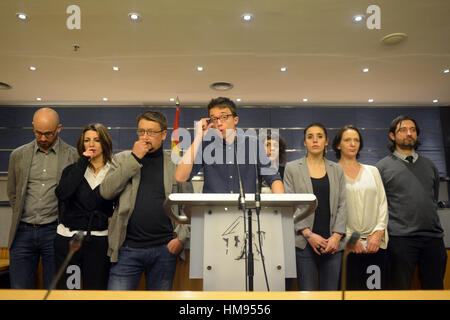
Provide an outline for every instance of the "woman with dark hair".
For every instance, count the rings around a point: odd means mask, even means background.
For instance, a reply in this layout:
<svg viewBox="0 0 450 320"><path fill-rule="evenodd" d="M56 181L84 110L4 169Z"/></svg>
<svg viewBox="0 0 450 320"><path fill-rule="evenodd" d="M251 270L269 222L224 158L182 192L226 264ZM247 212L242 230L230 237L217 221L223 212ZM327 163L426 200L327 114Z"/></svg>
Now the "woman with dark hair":
<svg viewBox="0 0 450 320"><path fill-rule="evenodd" d="M107 255L108 243L108 218L113 214L113 201L108 201L102 198L99 193L99 186L109 169L112 156L112 141L108 131L102 124L96 123L87 125L83 130L77 144L78 152L80 156L78 161L64 169L58 186L55 191L59 201L59 223L55 240L55 262L57 271L62 264L69 250L69 243L73 235L81 230L85 235L81 249L76 252L69 263L70 270L63 272L63 276L56 286L60 289L80 289L107 290L110 263ZM79 279L74 278L72 274Z"/></svg>
<svg viewBox="0 0 450 320"><path fill-rule="evenodd" d="M259 137L265 149L270 161L272 166L277 170L282 180L283 179L286 162L286 143L283 137L279 134L278 130L273 130L270 129L266 130L261 130ZM270 188L264 180L262 183L262 192L271 193Z"/></svg>
<svg viewBox="0 0 450 320"><path fill-rule="evenodd" d="M346 182L347 198L347 221L346 234L348 238L354 232L360 233L360 237L348 257L347 268L347 288L352 290L379 289L385 289L386 281L386 251L388 239L387 229L388 215L386 195L379 171L376 167L362 164L357 161L360 152L363 146L363 140L359 130L354 126L348 125L339 129L333 140L332 145L340 164L344 170ZM369 267L373 268L378 267L380 276L377 284L367 280L374 271L368 272Z"/></svg>
<svg viewBox="0 0 450 320"><path fill-rule="evenodd" d="M342 236L345 232L346 216L345 178L342 167L324 157L328 141L326 128L321 123L313 123L304 130L304 144L307 150L307 156L288 163L285 170L284 183L286 193L314 193L318 201L318 206L313 214L301 221L295 224L295 232L297 272L297 279L299 290L338 290L344 243ZM296 210L306 210L301 205Z"/></svg>

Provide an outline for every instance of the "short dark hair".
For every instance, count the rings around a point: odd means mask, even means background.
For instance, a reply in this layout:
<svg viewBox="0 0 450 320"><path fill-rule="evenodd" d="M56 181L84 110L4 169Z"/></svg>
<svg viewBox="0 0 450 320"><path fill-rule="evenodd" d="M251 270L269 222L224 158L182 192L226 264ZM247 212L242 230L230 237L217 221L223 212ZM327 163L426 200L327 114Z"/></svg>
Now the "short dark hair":
<svg viewBox="0 0 450 320"><path fill-rule="evenodd" d="M167 118L166 117L162 112L158 111L154 111L150 110L145 112L141 114L137 117L137 123L139 123L139 121L144 119L145 120L156 122L160 125L161 130L167 130L168 124Z"/></svg>
<svg viewBox="0 0 450 320"><path fill-rule="evenodd" d="M108 130L105 126L100 123L91 123L84 127L80 136L77 143L77 151L80 156L86 151L84 145L84 140L86 132L91 130L97 132L102 147L104 164L111 161L112 157L112 140L110 134Z"/></svg>
<svg viewBox="0 0 450 320"><path fill-rule="evenodd" d="M400 126L402 122L406 120L409 120L413 122L416 128L417 136L418 137L420 133L420 129L416 120L409 116L405 115L399 115L399 116L392 120L392 121L389 128L389 133L393 133L395 137L397 127L400 123ZM389 136L387 137L389 138L388 149L392 152L394 152L396 148L395 141L391 140ZM414 149L417 149L421 144L421 142L417 139L415 146L414 144Z"/></svg>
<svg viewBox="0 0 450 320"><path fill-rule="evenodd" d="M333 140L332 144L332 148L335 152L336 158L339 159L341 158L341 150L338 149L339 144L340 145L342 138L344 132L348 130L353 130L357 132L359 136L360 144L356 157L357 158L359 158L360 154L359 152L362 150L364 144L363 143L363 139L361 134L357 127L353 125L346 125L340 128L339 128Z"/></svg>
<svg viewBox="0 0 450 320"><path fill-rule="evenodd" d="M224 97L217 97L219 98L215 98L210 101L207 107L208 112L208 114L210 110L215 107L224 108L229 108L229 109L233 115L233 116L237 116L237 108L235 104L231 99Z"/></svg>

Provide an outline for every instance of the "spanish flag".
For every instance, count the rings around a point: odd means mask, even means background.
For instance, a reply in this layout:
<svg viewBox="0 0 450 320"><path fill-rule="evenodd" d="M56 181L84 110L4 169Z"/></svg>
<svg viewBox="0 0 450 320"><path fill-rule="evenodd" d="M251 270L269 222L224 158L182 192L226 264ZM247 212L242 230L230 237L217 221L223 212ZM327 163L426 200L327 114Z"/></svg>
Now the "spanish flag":
<svg viewBox="0 0 450 320"><path fill-rule="evenodd" d="M180 107L180 103L178 97L176 99L176 107L177 105L173 129L172 134L171 152L177 154L181 156L181 152L178 146L179 142L179 137L178 133L179 121Z"/></svg>

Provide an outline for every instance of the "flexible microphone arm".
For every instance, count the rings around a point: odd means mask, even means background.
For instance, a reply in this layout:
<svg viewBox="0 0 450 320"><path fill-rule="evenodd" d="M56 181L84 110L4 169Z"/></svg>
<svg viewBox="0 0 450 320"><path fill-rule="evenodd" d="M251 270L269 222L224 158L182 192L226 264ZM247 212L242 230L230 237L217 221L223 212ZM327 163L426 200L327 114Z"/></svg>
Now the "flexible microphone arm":
<svg viewBox="0 0 450 320"><path fill-rule="evenodd" d="M43 300L47 300L48 297L50 293L55 287L62 275L73 255L76 251L80 249L84 236L83 232L79 231L72 237L69 243L69 251L66 257L57 274L53 280Z"/></svg>

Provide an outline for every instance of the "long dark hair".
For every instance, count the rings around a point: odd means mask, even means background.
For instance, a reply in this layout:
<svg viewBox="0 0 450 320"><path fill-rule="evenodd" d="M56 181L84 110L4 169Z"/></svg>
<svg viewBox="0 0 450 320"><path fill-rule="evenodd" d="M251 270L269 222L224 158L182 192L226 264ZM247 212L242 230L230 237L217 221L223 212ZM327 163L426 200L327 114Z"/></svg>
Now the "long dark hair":
<svg viewBox="0 0 450 320"><path fill-rule="evenodd" d="M322 124L318 122L316 122L311 124L305 128L303 134L304 132L304 142L306 139L306 134L307 130L311 128L312 127L318 127L322 129L324 131L325 135L325 139L328 139L328 134L325 126ZM326 152L326 145L323 152L323 156L325 156Z"/></svg>
<svg viewBox="0 0 450 320"><path fill-rule="evenodd" d="M416 120L409 116L405 115L401 115L392 120L392 121L390 125L389 132L390 133L392 132L394 136L396 135L397 125L401 125L402 121L409 120L413 122L416 128L417 136L418 138L420 133L420 129ZM394 141L389 138L388 149L392 152L396 151L395 139ZM414 149L417 149L421 144L421 142L417 139L415 146L414 144Z"/></svg>
<svg viewBox="0 0 450 320"><path fill-rule="evenodd" d="M110 134L108 130L105 126L100 123L93 123L89 124L83 128L82 133L79 138L77 143L77 147L78 153L81 156L85 151L84 143L85 133L91 130L97 132L99 137L100 143L102 147L103 156L103 160L104 164L111 161L112 157L112 140Z"/></svg>

